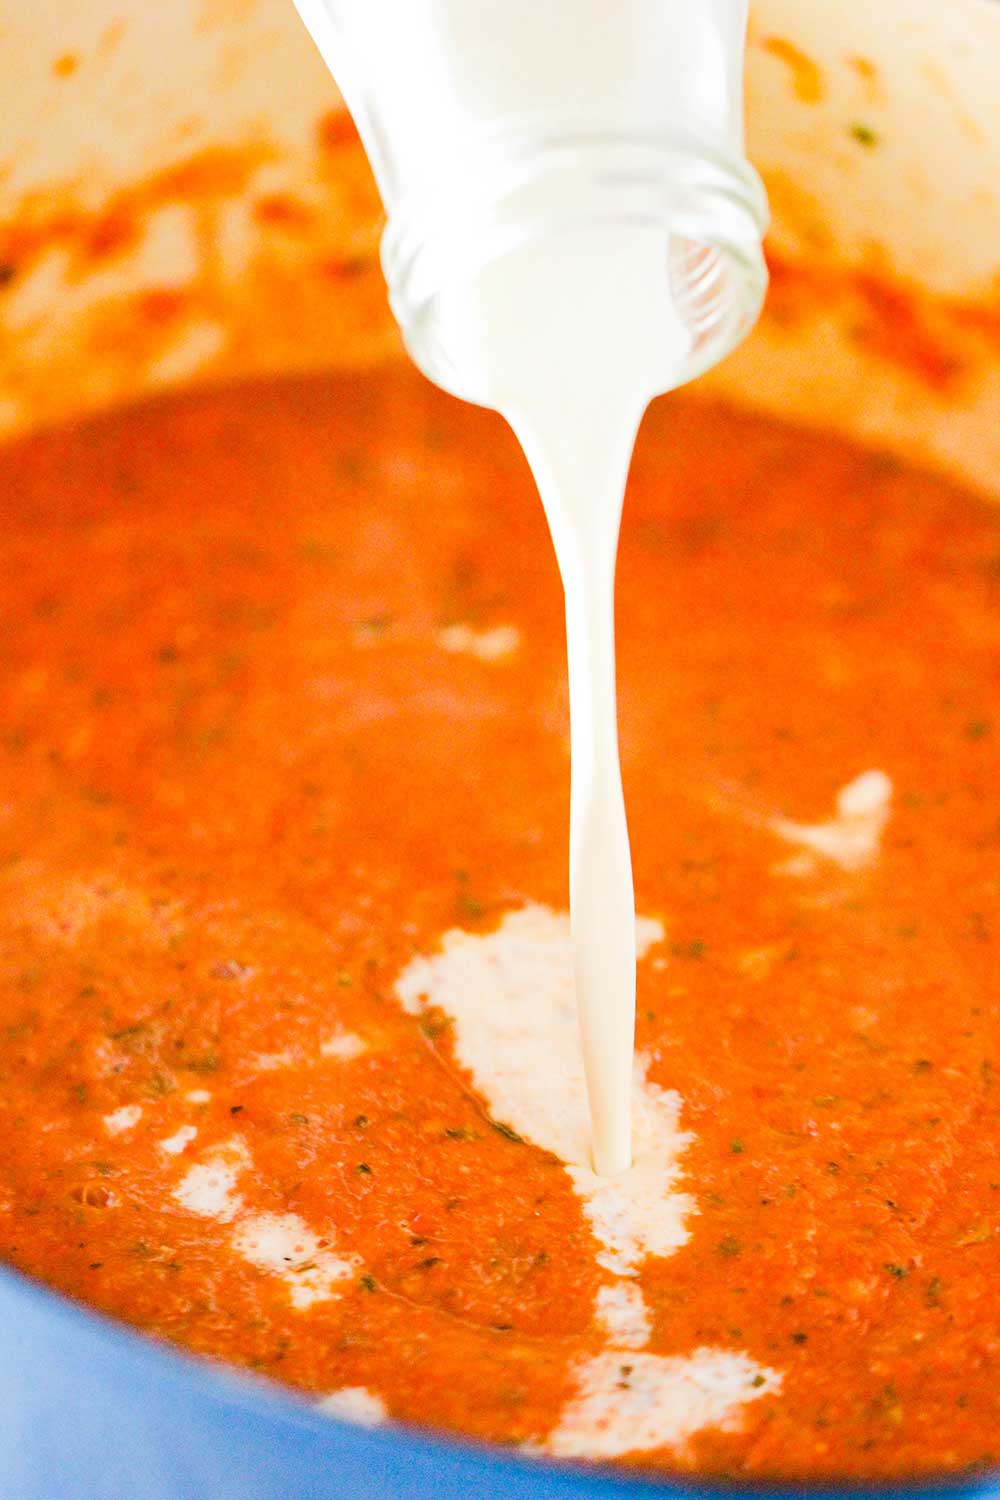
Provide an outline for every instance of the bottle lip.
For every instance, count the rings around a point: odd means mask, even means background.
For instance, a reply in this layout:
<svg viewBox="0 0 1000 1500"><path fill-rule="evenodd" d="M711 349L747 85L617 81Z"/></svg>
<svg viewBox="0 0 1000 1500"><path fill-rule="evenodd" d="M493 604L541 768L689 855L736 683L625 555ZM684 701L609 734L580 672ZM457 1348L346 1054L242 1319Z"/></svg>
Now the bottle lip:
<svg viewBox="0 0 1000 1500"><path fill-rule="evenodd" d="M382 241L382 262L392 307L412 357L435 382L461 396L470 394L437 333L434 308L437 295L527 244L584 228L629 225L667 235L671 244L701 247L712 256L717 286L726 285L725 306L718 302L716 324L695 340L683 378L690 379L716 363L738 343L757 318L768 282L761 243L768 221L767 199L759 175L730 141L706 131L687 129L666 133L626 134L586 131L541 135L531 131L495 131L463 142L446 163L436 164L435 177L410 190L394 205Z"/></svg>

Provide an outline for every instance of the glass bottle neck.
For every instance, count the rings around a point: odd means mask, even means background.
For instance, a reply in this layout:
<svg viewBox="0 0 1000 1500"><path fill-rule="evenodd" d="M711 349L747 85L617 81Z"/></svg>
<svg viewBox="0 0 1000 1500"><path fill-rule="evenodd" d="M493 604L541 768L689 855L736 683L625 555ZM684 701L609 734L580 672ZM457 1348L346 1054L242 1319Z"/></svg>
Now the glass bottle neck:
<svg viewBox="0 0 1000 1500"><path fill-rule="evenodd" d="M658 238L674 303L691 336L690 355L676 383L683 383L717 362L740 341L757 317L767 285L761 242L767 216L766 198L756 173L726 142L677 130L669 134L613 135L607 133L546 135L498 131L467 143L460 160L453 159L432 183L402 194L392 208L383 240L382 257L392 307L414 361L435 382L466 399L481 400L442 310L445 292L528 244L556 240L578 229L638 228Z"/></svg>
<svg viewBox="0 0 1000 1500"><path fill-rule="evenodd" d="M658 238L667 285L690 335L690 354L675 384L712 365L737 343L757 316L766 283L761 244L768 209L761 184L742 154L742 85L746 0L503 0L295 0L301 14L342 87L375 171L388 215L382 258L393 308L415 362L436 382L469 399L484 399L447 313L448 293L531 243L551 242L583 228L637 227Z"/></svg>

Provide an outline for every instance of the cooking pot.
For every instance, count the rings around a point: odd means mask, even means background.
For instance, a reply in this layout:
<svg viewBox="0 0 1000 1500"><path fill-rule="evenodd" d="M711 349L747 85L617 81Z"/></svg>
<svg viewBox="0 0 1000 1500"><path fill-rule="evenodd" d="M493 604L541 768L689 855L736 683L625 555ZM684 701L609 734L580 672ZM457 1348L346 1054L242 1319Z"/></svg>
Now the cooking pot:
<svg viewBox="0 0 1000 1500"><path fill-rule="evenodd" d="M173 0L169 7L114 0L67 8L61 0L7 1L0 14L0 429L4 440L165 389L258 374L401 359L376 263L379 204L351 123L288 0ZM751 18L747 76L749 153L768 185L774 219L768 247L773 289L762 322L746 344L700 386L746 405L839 430L953 473L988 495L1000 495L1000 118L996 105L1000 8L989 0L884 0L877 6L759 0ZM284 1500L341 1496L639 1497L652 1486L640 1477L542 1463L399 1429L368 1430L339 1423L272 1387L177 1355L8 1272L0 1272L0 1494L7 1500ZM1000 1478L921 1489L922 1494L1000 1495ZM710 1494L712 1485L658 1481L655 1487L680 1495Z"/></svg>

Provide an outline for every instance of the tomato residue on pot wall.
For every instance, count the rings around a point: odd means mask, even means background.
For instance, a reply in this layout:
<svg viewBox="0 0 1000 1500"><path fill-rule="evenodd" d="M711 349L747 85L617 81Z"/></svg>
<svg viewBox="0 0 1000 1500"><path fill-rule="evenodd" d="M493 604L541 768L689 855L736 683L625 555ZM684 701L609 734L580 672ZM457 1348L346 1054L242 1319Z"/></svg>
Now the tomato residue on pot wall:
<svg viewBox="0 0 1000 1500"><path fill-rule="evenodd" d="M993 303L937 296L903 282L884 271L833 265L827 261L791 260L772 248L767 255L771 283L764 318L791 327L819 316L832 317L846 326L850 338L865 352L914 379L922 387L945 396L956 391L960 384L993 362L1000 353L1000 299Z"/></svg>
<svg viewBox="0 0 1000 1500"><path fill-rule="evenodd" d="M315 149L301 160L259 138L199 151L93 205L78 184L55 185L22 201L14 217L0 226L0 318L10 334L0 349L0 431L40 424L168 386L262 369L366 364L398 350L398 337L387 308L377 251L382 212L354 127L343 111L330 111L315 124Z"/></svg>
<svg viewBox="0 0 1000 1500"><path fill-rule="evenodd" d="M157 406L25 443L0 458L10 574L0 687L0 1108L0 1252L31 1275L182 1346L271 1375L355 1419L420 1421L535 1451L756 1476L905 1475L995 1462L1000 1234L996 889L1000 518L954 489L875 454L710 407L665 401L647 419L625 514L619 604L622 743L640 909L639 1096L662 1156L650 1183L622 1187L624 1207L562 1161L562 1124L551 1116L566 1000L566 709L561 600L540 509L512 441L488 415L450 403L403 374L245 387ZM541 1038L545 1077L520 1090L504 1059Z"/></svg>
<svg viewBox="0 0 1000 1500"><path fill-rule="evenodd" d="M386 305L377 247L383 212L353 124L343 109L333 109L316 120L314 153L304 163L259 140L196 152L94 207L70 184L33 197L0 230L0 317L11 334L0 350L0 430L35 424L175 384L271 369L372 363L399 345ZM832 255L830 228L800 182L770 174L777 220L804 242L798 253L770 246L771 283L764 328L799 327L817 318L832 319L875 364L902 375L943 404L961 395L994 366L1000 346L1000 294L948 299L900 282L886 263L840 266ZM870 128L864 119L845 118L842 126L862 153L878 147L859 138ZM867 99L878 84L859 57L846 59ZM772 37L761 44L784 57L788 46Z"/></svg>

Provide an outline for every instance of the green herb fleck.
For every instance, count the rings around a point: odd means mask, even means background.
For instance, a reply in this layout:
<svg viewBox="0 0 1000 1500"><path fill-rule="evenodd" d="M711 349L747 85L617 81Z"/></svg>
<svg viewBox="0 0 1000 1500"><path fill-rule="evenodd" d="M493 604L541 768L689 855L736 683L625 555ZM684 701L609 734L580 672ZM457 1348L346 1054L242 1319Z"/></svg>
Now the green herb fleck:
<svg viewBox="0 0 1000 1500"><path fill-rule="evenodd" d="M439 1014L426 1015L421 1018L419 1023L422 1034L429 1040L434 1040L448 1030L451 1026L451 1019Z"/></svg>
<svg viewBox="0 0 1000 1500"><path fill-rule="evenodd" d="M330 562L336 560L339 555L339 549L316 537L306 537L299 543L296 550L300 558L322 562Z"/></svg>
<svg viewBox="0 0 1000 1500"><path fill-rule="evenodd" d="M387 615L377 615L362 620L357 623L356 630L357 637L361 640L377 640L382 638L393 624L392 616Z"/></svg>
<svg viewBox="0 0 1000 1500"><path fill-rule="evenodd" d="M134 1053L140 1052L148 1049L147 1045L151 1036L151 1026L145 1022L140 1023L122 1028L109 1034L109 1039L113 1042L122 1046L127 1052Z"/></svg>
<svg viewBox="0 0 1000 1500"><path fill-rule="evenodd" d="M718 1243L718 1250L721 1255L727 1258L734 1258L739 1256L741 1252L741 1246L739 1240L734 1236L727 1236Z"/></svg>
<svg viewBox="0 0 1000 1500"><path fill-rule="evenodd" d="M684 959L693 960L701 960L705 957L706 945L702 939L693 939L685 942L676 942L671 945L671 952L673 956Z"/></svg>
<svg viewBox="0 0 1000 1500"><path fill-rule="evenodd" d="M742 1139L735 1139L730 1142L730 1151L734 1154L743 1154L745 1151L745 1145Z"/></svg>
<svg viewBox="0 0 1000 1500"><path fill-rule="evenodd" d="M523 1144L523 1138L509 1125L503 1122L490 1119L489 1123L491 1127L508 1140L518 1144Z"/></svg>
<svg viewBox="0 0 1000 1500"><path fill-rule="evenodd" d="M372 1168L366 1163L359 1163L356 1168L357 1174L371 1176L372 1174Z"/></svg>
<svg viewBox="0 0 1000 1500"><path fill-rule="evenodd" d="M360 1286L369 1292L375 1292L377 1289L377 1284L374 1277L369 1274L365 1274L360 1279Z"/></svg>
<svg viewBox="0 0 1000 1500"><path fill-rule="evenodd" d="M367 467L365 456L361 451L349 451L338 455L336 462L337 471L343 478L354 481L362 479L366 473Z"/></svg>
<svg viewBox="0 0 1000 1500"><path fill-rule="evenodd" d="M884 1268L889 1275L897 1279L904 1279L908 1274L908 1268L896 1263L885 1263Z"/></svg>
<svg viewBox="0 0 1000 1500"><path fill-rule="evenodd" d="M177 1066L185 1071L201 1074L208 1074L216 1072L219 1066L219 1058L215 1052L209 1052L199 1056L191 1057L178 1061Z"/></svg>
<svg viewBox="0 0 1000 1500"><path fill-rule="evenodd" d="M862 122L853 122L850 127L850 134L857 143L868 149L874 149L879 143L879 138L876 132L868 125Z"/></svg>
<svg viewBox="0 0 1000 1500"><path fill-rule="evenodd" d="M177 1084L167 1075L157 1070L152 1076L148 1085L148 1091L151 1097L158 1098L164 1097L176 1091Z"/></svg>

